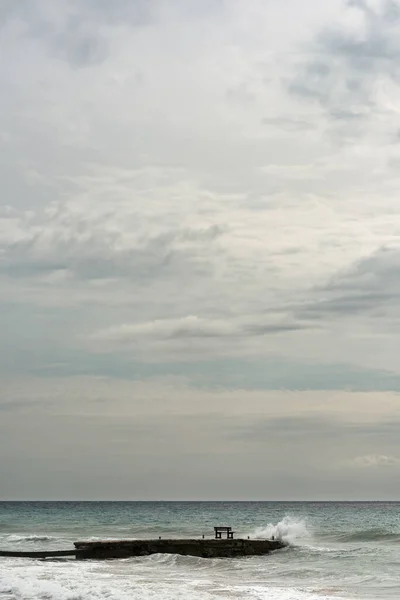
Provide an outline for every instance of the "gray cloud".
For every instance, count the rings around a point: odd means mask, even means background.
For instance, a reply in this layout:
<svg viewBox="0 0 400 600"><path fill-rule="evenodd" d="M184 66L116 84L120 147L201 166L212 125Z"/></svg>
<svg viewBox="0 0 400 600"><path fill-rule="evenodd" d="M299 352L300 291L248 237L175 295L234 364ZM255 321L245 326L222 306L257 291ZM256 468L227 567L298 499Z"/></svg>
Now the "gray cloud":
<svg viewBox="0 0 400 600"><path fill-rule="evenodd" d="M50 45L53 52L60 57L68 61L72 67L90 66L97 65L104 61L107 56L108 51L105 39L98 35L97 36L86 34L76 35L76 33L72 34L68 31L55 35Z"/></svg>
<svg viewBox="0 0 400 600"><path fill-rule="evenodd" d="M400 277L400 248L382 248L370 255L360 260L345 273L339 276L331 282L331 288L334 289L336 285L351 290L360 290L370 293L374 291L383 293L393 291L398 288Z"/></svg>
<svg viewBox="0 0 400 600"><path fill-rule="evenodd" d="M390 92L385 91L385 83L399 84L400 80L399 60L400 54L399 34L400 30L400 9L398 3L391 0L382 0L377 8L373 8L366 2L357 0L347 2L348 9L357 19L355 26L345 25L329 26L319 33L309 51L311 57L304 62L288 87L290 92L307 100L315 100L324 108L333 124L346 123L347 132L342 131L342 136L365 135L365 121L388 110L385 101Z"/></svg>
<svg viewBox="0 0 400 600"><path fill-rule="evenodd" d="M195 271L199 275L212 272L212 268L205 245L211 244L223 233L223 229L216 225L206 228L185 228L158 234L152 237L140 234L137 224L125 248L119 248L119 234L99 229L98 224L85 218L72 220L73 216L66 213L39 225L26 222L20 222L20 240L14 241L0 238L0 271L11 277L37 277L60 273L68 277L75 277L82 280L128 278L138 281L155 277L171 276L172 271L189 274Z"/></svg>
<svg viewBox="0 0 400 600"><path fill-rule="evenodd" d="M282 417L266 420L260 419L253 423L245 426L238 426L233 436L248 442L260 442L265 441L268 437L277 438L298 439L311 434L315 437L325 438L327 436L331 439L338 439L343 433L344 427L351 427L351 425L331 421L323 417L294 417L290 416L288 417Z"/></svg>
<svg viewBox="0 0 400 600"><path fill-rule="evenodd" d="M297 132L308 131L312 130L316 128L316 124L311 121L303 120L294 118L284 117L264 117L261 122L262 124L267 126L271 126L281 131L285 130L289 132Z"/></svg>
<svg viewBox="0 0 400 600"><path fill-rule="evenodd" d="M83 2L78 0L75 4L75 9L78 14L82 14L83 8L89 18L93 20L110 24L127 23L137 26L144 25L158 16L155 10L158 4L155 0L136 0L134 3L127 0L116 0L111 4L105 0L84 0Z"/></svg>
<svg viewBox="0 0 400 600"><path fill-rule="evenodd" d="M253 322L239 318L227 320L207 319L191 315L180 319L166 320L157 320L146 323L134 324L126 324L97 332L92 336L92 340L97 341L125 344L136 344L139 338L148 338L158 340L191 340L213 338L221 339L226 338L232 338L239 342L241 338L257 336L264 336L306 329L307 325L288 320L281 319L265 323L256 321L254 316ZM260 316L260 321L266 319Z"/></svg>
<svg viewBox="0 0 400 600"><path fill-rule="evenodd" d="M363 27L357 36L338 28L326 31L321 34L319 41L321 48L326 50L328 54L339 55L345 59L349 64L368 72L386 67L390 69L394 66L384 61L393 61L399 57L400 48L395 35L400 22L400 9L398 3L391 0L383 0L375 11L367 2L360 0L351 0L347 6L357 8L362 12L364 19ZM379 62L383 60L383 65Z"/></svg>
<svg viewBox="0 0 400 600"><path fill-rule="evenodd" d="M302 441L303 436L312 436L314 440L334 444L340 440L343 444L349 443L352 439L356 439L360 442L367 440L370 445L379 444L385 441L391 444L395 444L400 432L400 421L396 420L388 422L384 421L371 424L348 422L344 421L340 418L329 418L321 416L297 416L295 417L283 417L267 420L259 419L251 424L243 426L237 426L232 435L236 438L249 442L262 442L269 438L296 441Z"/></svg>
<svg viewBox="0 0 400 600"><path fill-rule="evenodd" d="M354 468L385 468L398 466L400 463L400 458L394 456L378 455L368 455L364 456L359 456L349 460L344 463L348 466Z"/></svg>
<svg viewBox="0 0 400 600"><path fill-rule="evenodd" d="M20 412L4 411L0 424L0 451L5 460L0 465L2 477L7 474L7 487L2 487L2 495L9 490L21 497L24 484L29 481L31 496L44 495L73 497L78 488L85 498L106 497L111 485L117 485L115 498L156 498L161 493L170 497L223 497L226 492L232 497L243 497L243 476L246 483L246 497L254 497L260 493L270 498L271 486L277 498L300 498L308 486L307 498L328 495L336 488L337 497L349 490L353 493L359 488L346 478L353 469L362 470L367 459L354 461L353 457L373 457L377 467L392 461L398 447L398 400L394 395L360 394L264 392L248 395L244 403L241 390L197 391L190 387L166 380L150 384L103 378L4 381L4 391L10 399L15 397L32 404L22 420ZM391 478L381 480L381 492L391 496ZM373 497L374 489L361 480L363 497ZM23 470L28 456L33 469L28 479ZM307 485L293 492L293 481L306 481ZM56 464L56 470L63 466L63 477L59 479L52 474ZM100 462L103 466L101 479L96 478L96 467ZM388 435L386 423L393 421L392 433ZM376 483L372 470L369 481ZM178 483L183 477L185 489ZM81 477L86 470L91 476ZM119 478L126 483L118 486Z"/></svg>
<svg viewBox="0 0 400 600"><path fill-rule="evenodd" d="M51 2L44 0L21 0L17 2L10 0L4 0L1 5L0 16L5 25L10 19L17 18L24 22L28 32L39 34L49 33L57 22L62 22L66 24L66 29L74 24L78 27L82 24L78 21L92 23L96 25L103 24L113 25L123 23L141 25L148 22L150 14L154 16L154 11L157 7L157 2L153 0L137 0L133 2L126 0L114 0L112 4L104 0L72 0L65 2L58 0Z"/></svg>
<svg viewBox="0 0 400 600"><path fill-rule="evenodd" d="M24 34L45 44L51 57L56 57L69 63L71 67L88 67L101 64L109 55L109 49L105 30L110 31L110 27L120 25L139 27L153 20L155 14L154 9L157 3L152 0L146 2L139 0L132 2L125 0L116 0L111 3L101 0L97 1L89 0L74 0L67 2L55 0L51 4L45 0L22 1L1 3L0 20L4 27L11 26L15 23L24 24Z"/></svg>
<svg viewBox="0 0 400 600"><path fill-rule="evenodd" d="M400 293L400 250L396 248L383 248L358 261L346 270L336 275L320 292L325 298L306 307L299 313L309 319L327 318L327 316L346 317L368 316L382 321L388 318L392 323L397 322L400 317L399 307Z"/></svg>

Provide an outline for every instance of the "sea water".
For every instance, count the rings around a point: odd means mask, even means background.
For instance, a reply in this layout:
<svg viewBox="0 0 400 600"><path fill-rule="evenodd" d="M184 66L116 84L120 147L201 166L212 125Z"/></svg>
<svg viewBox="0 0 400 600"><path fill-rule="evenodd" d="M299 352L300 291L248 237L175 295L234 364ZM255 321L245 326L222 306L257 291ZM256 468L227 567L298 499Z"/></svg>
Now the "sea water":
<svg viewBox="0 0 400 600"><path fill-rule="evenodd" d="M109 561L78 561L73 558L38 560L0 557L0 600L34 599L53 600L209 600L213 599L230 600L243 599L264 600L306 600L374 598L379 599L400 598L400 503L266 502L0 502L0 549L19 550L68 549L78 540L174 537L212 537L214 525L232 525L236 537L261 538L275 536L287 541L288 547L267 556L230 559L206 559L173 555L160 555Z"/></svg>

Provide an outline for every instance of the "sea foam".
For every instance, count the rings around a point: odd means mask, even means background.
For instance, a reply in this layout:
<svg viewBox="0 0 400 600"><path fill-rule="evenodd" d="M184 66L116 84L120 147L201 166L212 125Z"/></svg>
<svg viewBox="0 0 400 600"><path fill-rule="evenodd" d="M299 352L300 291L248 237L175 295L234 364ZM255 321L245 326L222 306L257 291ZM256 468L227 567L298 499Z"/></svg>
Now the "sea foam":
<svg viewBox="0 0 400 600"><path fill-rule="evenodd" d="M301 545L301 543L311 539L312 535L308 528L306 519L294 517L288 515L276 524L269 523L265 526L258 527L251 533L251 537L256 539L269 538L275 538L291 545Z"/></svg>

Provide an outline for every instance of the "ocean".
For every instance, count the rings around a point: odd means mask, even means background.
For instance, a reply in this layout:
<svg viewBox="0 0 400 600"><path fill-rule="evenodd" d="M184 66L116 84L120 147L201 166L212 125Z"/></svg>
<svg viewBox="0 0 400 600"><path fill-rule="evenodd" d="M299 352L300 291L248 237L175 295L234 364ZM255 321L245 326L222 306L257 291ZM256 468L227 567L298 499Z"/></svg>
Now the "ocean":
<svg viewBox="0 0 400 600"><path fill-rule="evenodd" d="M160 555L111 561L77 561L73 559L36 560L15 558L0 558L0 600L40 599L47 600L240 600L312 600L373 598L378 599L400 598L400 502L353 503L349 502L46 502L0 502L0 549L69 549L74 541L113 538L192 537L213 536L213 525L231 525L237 536L268 537L274 535L288 542L287 548L267 556L235 559L206 559L173 555Z"/></svg>

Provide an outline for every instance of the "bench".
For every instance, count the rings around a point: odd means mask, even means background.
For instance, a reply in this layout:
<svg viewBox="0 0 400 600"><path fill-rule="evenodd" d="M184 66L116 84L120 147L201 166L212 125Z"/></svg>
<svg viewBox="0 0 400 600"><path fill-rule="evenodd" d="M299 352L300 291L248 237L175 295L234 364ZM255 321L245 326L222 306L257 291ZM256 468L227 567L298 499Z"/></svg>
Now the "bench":
<svg viewBox="0 0 400 600"><path fill-rule="evenodd" d="M233 539L234 532L233 532L231 527L221 526L217 527L214 527L215 535L215 539L222 539L222 533L226 533L227 540L228 539Z"/></svg>

